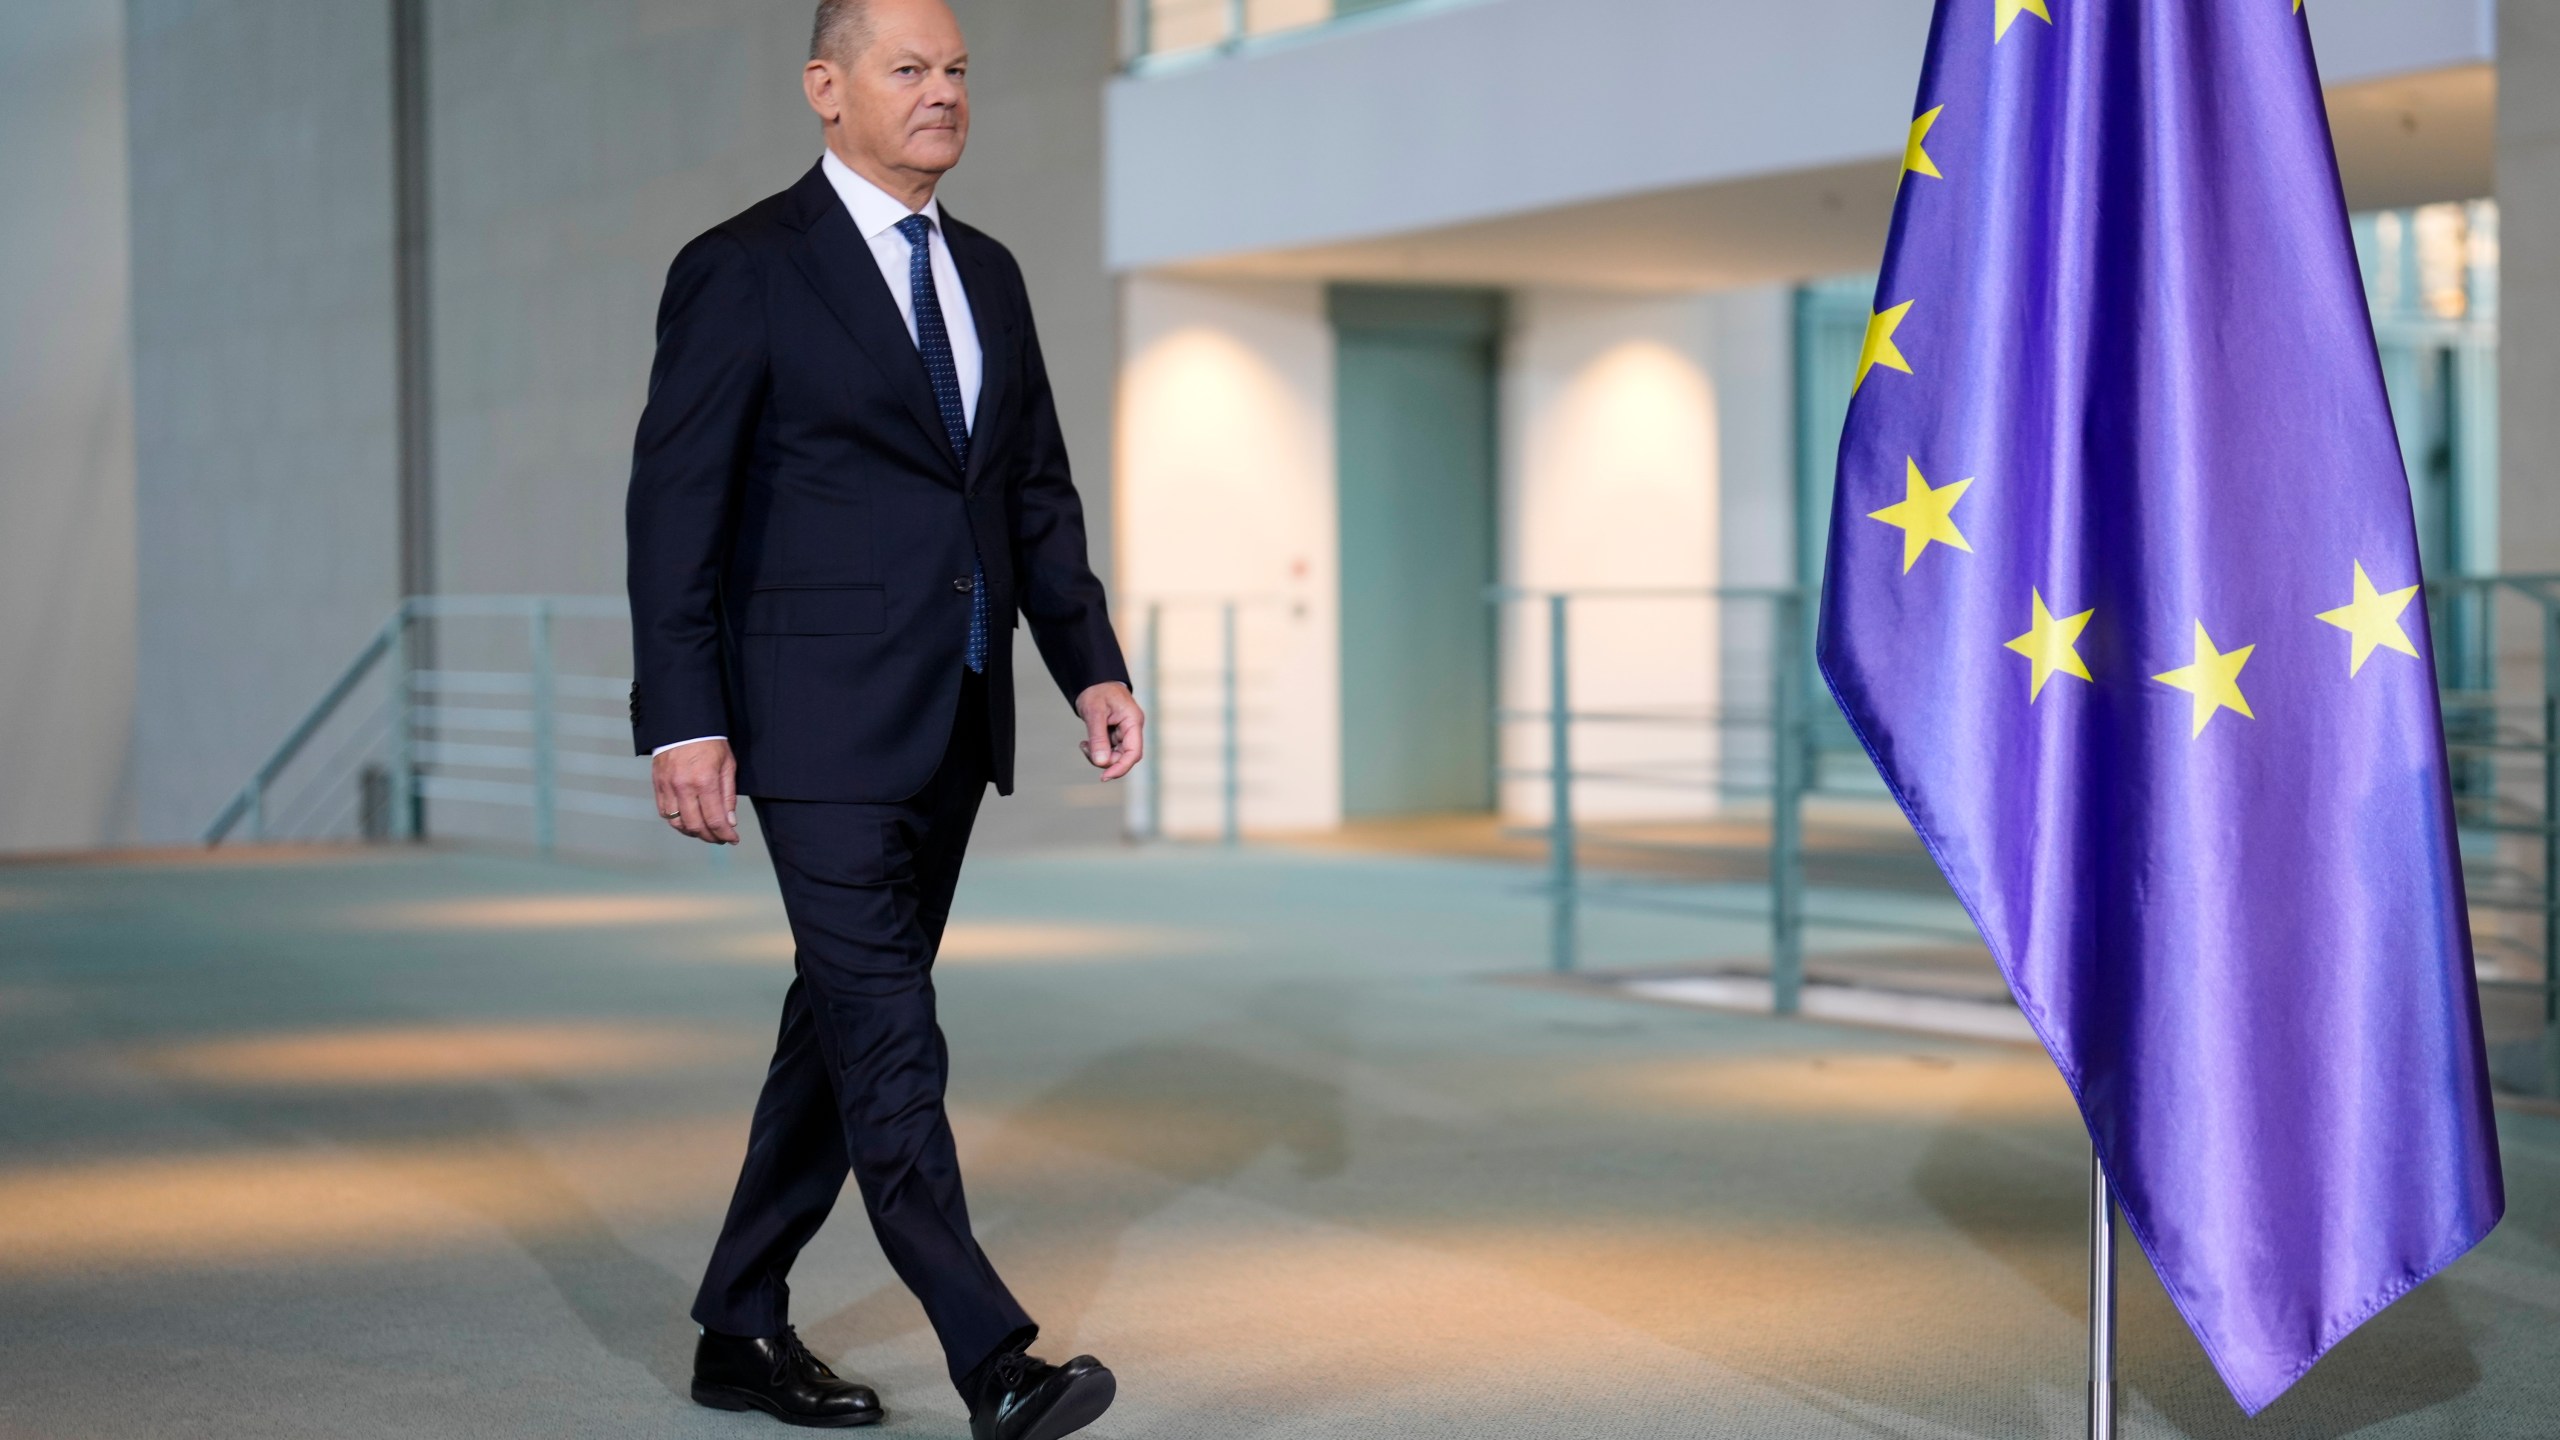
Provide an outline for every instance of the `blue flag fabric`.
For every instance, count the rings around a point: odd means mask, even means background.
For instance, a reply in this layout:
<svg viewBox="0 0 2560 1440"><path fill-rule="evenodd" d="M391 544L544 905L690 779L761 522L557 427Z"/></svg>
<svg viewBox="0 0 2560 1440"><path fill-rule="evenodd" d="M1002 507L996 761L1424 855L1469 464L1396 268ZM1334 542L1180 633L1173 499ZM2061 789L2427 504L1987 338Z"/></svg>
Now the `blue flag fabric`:
<svg viewBox="0 0 2560 1440"><path fill-rule="evenodd" d="M2410 500L2344 211L2306 19L2291 0L1939 0L1885 262L1841 450L1820 637L1821 665L1834 693L1985 938L2074 1094L2141 1246L2238 1402L2254 1415L2353 1328L2481 1240L2504 1208Z"/></svg>

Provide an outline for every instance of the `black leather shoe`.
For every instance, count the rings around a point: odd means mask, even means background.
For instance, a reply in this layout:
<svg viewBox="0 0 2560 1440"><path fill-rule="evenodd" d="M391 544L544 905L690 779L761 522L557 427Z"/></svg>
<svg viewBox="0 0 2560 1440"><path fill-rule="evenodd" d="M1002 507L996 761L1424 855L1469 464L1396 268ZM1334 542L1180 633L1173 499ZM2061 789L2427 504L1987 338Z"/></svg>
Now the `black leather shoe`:
<svg viewBox="0 0 2560 1440"><path fill-rule="evenodd" d="M1080 1356L1054 1367L1018 1349L1008 1349L983 1362L963 1383L962 1389L971 1409L971 1440L1058 1440L1094 1422L1110 1407L1116 1392L1116 1382L1111 1372L1092 1356Z"/></svg>
<svg viewBox="0 0 2560 1440"><path fill-rule="evenodd" d="M876 1424L883 1420L883 1408L872 1388L840 1378L801 1343L793 1329L786 1327L779 1337L735 1337L705 1330L697 1344L691 1398L706 1407L729 1411L759 1410L791 1425L820 1428L847 1428Z"/></svg>

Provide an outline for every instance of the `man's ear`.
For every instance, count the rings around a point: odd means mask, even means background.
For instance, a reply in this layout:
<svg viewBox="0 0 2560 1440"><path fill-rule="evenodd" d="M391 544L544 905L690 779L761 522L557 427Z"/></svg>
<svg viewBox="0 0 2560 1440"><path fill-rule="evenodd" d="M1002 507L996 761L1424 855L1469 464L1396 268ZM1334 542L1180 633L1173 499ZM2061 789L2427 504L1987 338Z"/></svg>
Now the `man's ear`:
<svg viewBox="0 0 2560 1440"><path fill-rule="evenodd" d="M812 60L803 68L804 93L812 109L826 122L832 124L840 119L843 111L842 76L835 65L825 60Z"/></svg>

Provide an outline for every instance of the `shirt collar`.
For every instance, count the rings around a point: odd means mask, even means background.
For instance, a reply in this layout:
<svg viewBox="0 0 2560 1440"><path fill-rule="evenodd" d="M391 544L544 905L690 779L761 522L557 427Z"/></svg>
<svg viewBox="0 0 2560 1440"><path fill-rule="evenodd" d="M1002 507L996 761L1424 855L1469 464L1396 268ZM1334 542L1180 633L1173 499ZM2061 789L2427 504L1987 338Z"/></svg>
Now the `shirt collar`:
<svg viewBox="0 0 2560 1440"><path fill-rule="evenodd" d="M822 170L847 209L859 232L868 240L890 231L912 214L923 214L939 229L942 223L937 198L929 200L920 211L913 211L848 166L831 149L824 154L821 163Z"/></svg>

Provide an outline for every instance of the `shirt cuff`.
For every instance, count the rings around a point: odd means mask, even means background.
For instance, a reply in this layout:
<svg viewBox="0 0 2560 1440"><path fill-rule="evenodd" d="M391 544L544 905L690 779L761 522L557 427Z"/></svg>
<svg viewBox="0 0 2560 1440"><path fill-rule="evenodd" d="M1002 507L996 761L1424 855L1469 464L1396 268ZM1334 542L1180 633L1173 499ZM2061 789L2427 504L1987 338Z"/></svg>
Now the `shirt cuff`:
<svg viewBox="0 0 2560 1440"><path fill-rule="evenodd" d="M712 735L676 742L658 747L651 752L653 758L684 746L702 743L713 740L727 740L725 735Z"/></svg>

